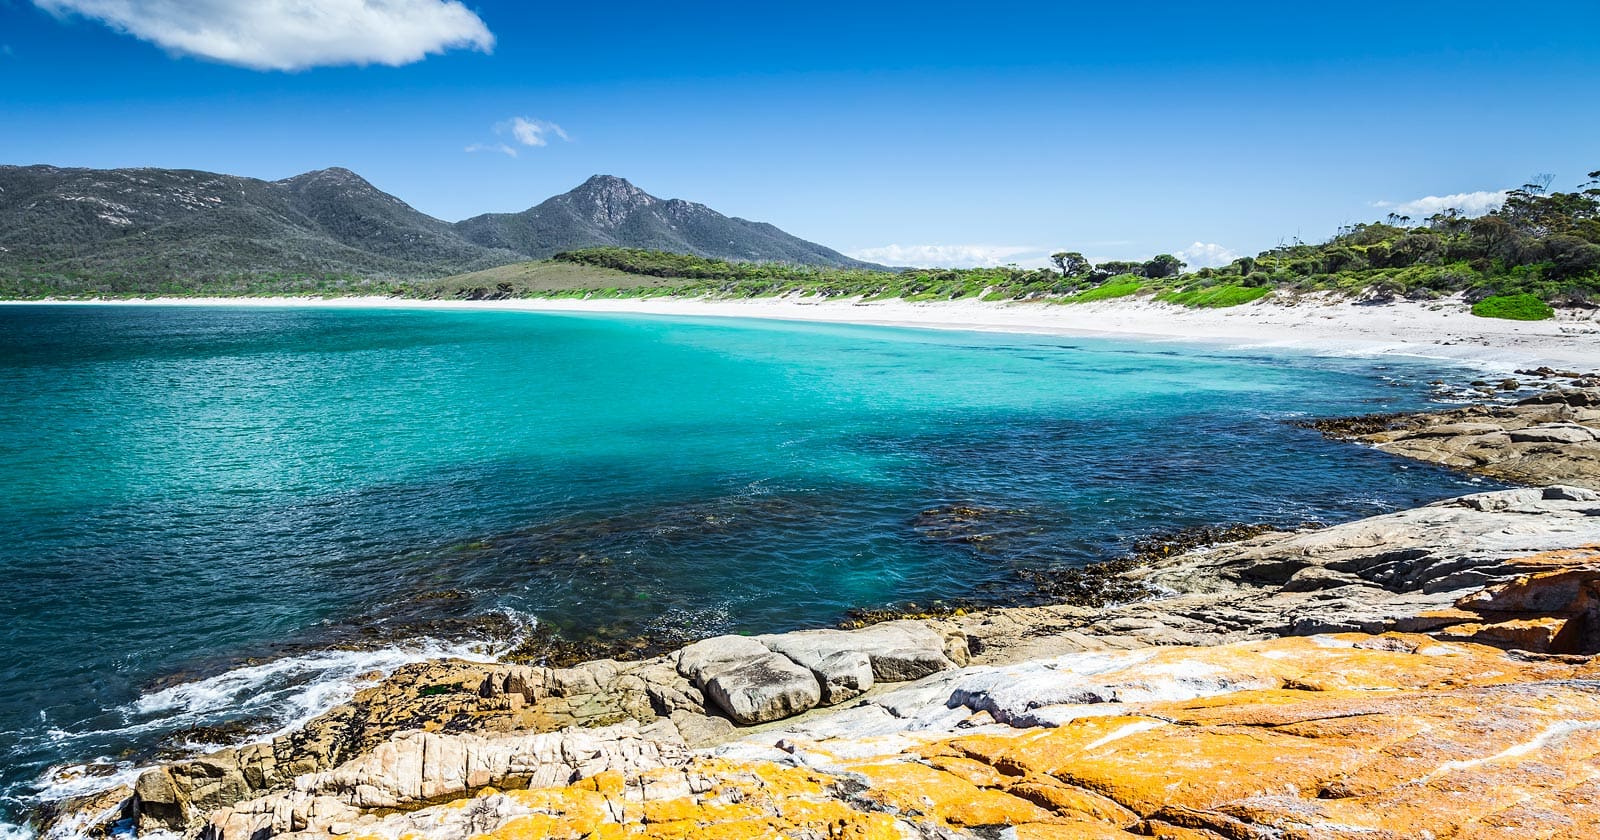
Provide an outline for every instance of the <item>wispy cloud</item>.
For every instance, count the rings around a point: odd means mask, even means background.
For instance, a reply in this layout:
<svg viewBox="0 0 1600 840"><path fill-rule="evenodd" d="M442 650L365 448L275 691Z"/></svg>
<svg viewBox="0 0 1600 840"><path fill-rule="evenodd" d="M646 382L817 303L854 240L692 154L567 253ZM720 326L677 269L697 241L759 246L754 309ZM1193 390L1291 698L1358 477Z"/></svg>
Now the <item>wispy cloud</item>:
<svg viewBox="0 0 1600 840"><path fill-rule="evenodd" d="M464 151L468 153L493 152L502 154L514 158L518 156L518 151L514 148L504 143L476 143L466 146Z"/></svg>
<svg viewBox="0 0 1600 840"><path fill-rule="evenodd" d="M1507 197L1508 190L1493 191L1478 191L1439 196L1430 195L1404 202L1378 201L1373 206L1416 218L1425 218L1452 208L1467 216L1480 216L1497 209L1503 205Z"/></svg>
<svg viewBox="0 0 1600 840"><path fill-rule="evenodd" d="M514 158L519 157L519 147L541 148L548 146L552 138L570 143L570 136L559 124L545 120L519 116L496 124L493 130L496 135L506 139L506 141L480 142L468 145L465 149L466 153L495 152Z"/></svg>
<svg viewBox="0 0 1600 840"><path fill-rule="evenodd" d="M1048 256L1038 247L971 244L947 244L907 245L891 244L883 246L859 249L848 253L852 258L888 265L933 268L997 267L1013 263L1037 268L1048 263Z"/></svg>
<svg viewBox="0 0 1600 840"><path fill-rule="evenodd" d="M58 16L77 15L96 20L120 31L178 53L256 69L290 71L329 65L405 65L458 47L490 52L496 40L483 21L458 0L31 0L38 7Z"/></svg>
<svg viewBox="0 0 1600 840"><path fill-rule="evenodd" d="M560 125L547 121L526 117L515 117L496 129L501 132L509 131L510 135L520 144L531 147L547 147L550 137L556 137L563 141L571 141L568 135Z"/></svg>
<svg viewBox="0 0 1600 840"><path fill-rule="evenodd" d="M1238 253L1219 244L1196 241L1190 246L1174 253L1192 268L1219 267L1229 264L1239 257Z"/></svg>

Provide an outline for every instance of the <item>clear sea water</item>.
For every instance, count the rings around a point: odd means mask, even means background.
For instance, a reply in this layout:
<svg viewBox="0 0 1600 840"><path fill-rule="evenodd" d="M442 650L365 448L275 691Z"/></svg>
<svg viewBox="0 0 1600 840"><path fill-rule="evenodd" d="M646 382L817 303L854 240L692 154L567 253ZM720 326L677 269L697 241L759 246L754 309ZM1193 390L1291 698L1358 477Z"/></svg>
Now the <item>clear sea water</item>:
<svg viewBox="0 0 1600 840"><path fill-rule="evenodd" d="M1018 569L1074 565L1118 555L1133 537L1158 529L1231 521L1338 522L1486 487L1460 475L1325 440L1286 419L1424 407L1439 394L1432 381L1471 378L1438 362L1317 357L1196 345L775 322L406 310L0 306L0 741L0 819L16 822L42 784L53 796L122 779L175 731L242 718L270 731L347 697L352 676L445 652L494 655L494 648L451 635L452 620L498 613L582 631L706 634L833 625L851 608L1016 594ZM949 540L919 512L952 503L995 509L994 541ZM47 767L89 761L88 769L45 779Z"/></svg>

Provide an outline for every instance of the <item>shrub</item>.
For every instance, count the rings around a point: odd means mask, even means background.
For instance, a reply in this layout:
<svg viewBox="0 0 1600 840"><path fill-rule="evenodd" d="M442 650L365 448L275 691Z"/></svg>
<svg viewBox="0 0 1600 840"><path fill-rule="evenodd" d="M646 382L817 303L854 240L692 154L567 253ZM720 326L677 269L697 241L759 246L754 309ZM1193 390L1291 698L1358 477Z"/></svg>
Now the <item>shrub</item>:
<svg viewBox="0 0 1600 840"><path fill-rule="evenodd" d="M1137 293L1142 287L1141 281L1137 278L1127 275L1122 275L1111 279L1103 285L1062 298L1062 303L1083 303L1128 296Z"/></svg>
<svg viewBox="0 0 1600 840"><path fill-rule="evenodd" d="M1166 302L1188 307L1201 308L1222 308L1240 305L1254 301L1270 293L1271 288L1258 286L1254 287L1235 285L1220 285L1207 288L1201 288L1183 291L1169 291L1158 295L1157 299Z"/></svg>
<svg viewBox="0 0 1600 840"><path fill-rule="evenodd" d="M1524 293L1512 295L1498 295L1487 297L1473 305L1471 311L1474 316L1529 321L1544 320L1553 317L1554 311L1547 303L1535 295Z"/></svg>

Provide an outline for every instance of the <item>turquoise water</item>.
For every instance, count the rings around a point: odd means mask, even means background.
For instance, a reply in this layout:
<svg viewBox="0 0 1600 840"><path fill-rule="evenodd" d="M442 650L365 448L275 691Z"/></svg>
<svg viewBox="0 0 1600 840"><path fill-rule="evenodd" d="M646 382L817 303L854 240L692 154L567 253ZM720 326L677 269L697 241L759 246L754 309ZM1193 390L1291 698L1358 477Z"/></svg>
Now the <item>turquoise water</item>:
<svg viewBox="0 0 1600 840"><path fill-rule="evenodd" d="M448 650L493 655L493 647L468 645L465 618L498 614L578 631L651 632L669 637L834 624L848 609L938 598L1002 599L1019 594L1018 569L1074 565L1114 555L1149 530L1226 521L1341 521L1485 487L1457 475L1323 439L1282 420L1424 406L1434 393L1429 381L1465 375L1433 364L1252 353L1200 346L774 322L395 310L0 306L0 680L0 807L15 821L49 765L104 757L93 772L128 771L177 730L242 717L264 732L321 710L347 692L351 675ZM955 503L994 508L993 541L952 540L919 512ZM51 795L106 783L56 778ZM369 651L326 651L354 640L369 640Z"/></svg>

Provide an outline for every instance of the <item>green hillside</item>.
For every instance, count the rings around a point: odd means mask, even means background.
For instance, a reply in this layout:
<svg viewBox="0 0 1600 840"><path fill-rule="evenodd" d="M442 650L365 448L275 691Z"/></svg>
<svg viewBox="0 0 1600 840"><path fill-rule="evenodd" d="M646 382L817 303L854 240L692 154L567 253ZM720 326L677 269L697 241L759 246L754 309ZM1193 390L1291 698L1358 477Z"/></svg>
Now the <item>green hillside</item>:
<svg viewBox="0 0 1600 840"><path fill-rule="evenodd" d="M273 182L191 170L149 169L96 170L35 166L0 166L0 295L11 297L180 294L196 295L407 293L416 283L550 255L572 248L625 245L757 261L867 267L828 248L796 238L770 225L728 217L696 203L655 199L619 177L600 176L519 214L490 214L454 224L428 216L345 169L331 168Z"/></svg>

